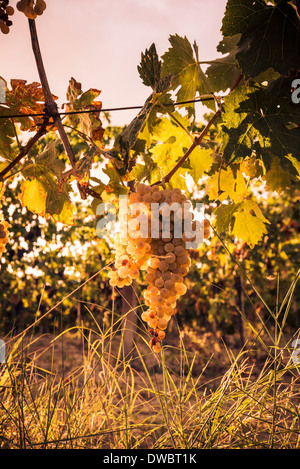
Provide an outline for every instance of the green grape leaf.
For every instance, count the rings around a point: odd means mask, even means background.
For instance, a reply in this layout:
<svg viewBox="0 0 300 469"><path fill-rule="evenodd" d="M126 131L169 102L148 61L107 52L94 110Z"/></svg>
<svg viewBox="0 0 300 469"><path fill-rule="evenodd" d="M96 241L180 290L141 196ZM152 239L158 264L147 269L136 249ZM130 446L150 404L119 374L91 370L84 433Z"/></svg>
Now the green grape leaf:
<svg viewBox="0 0 300 469"><path fill-rule="evenodd" d="M173 103L168 93L171 83L171 77L167 75L167 77L159 79L155 85L153 93L146 100L142 108L137 115L123 131L116 142L116 147L120 152L125 172L128 168L130 160L130 151L132 148L134 152L138 150L138 146L142 144L139 136L145 127L147 128L147 122L150 121L152 122L156 115L157 110L160 110L159 103L164 104L168 103L168 105Z"/></svg>
<svg viewBox="0 0 300 469"><path fill-rule="evenodd" d="M166 176L173 168L177 162L179 160L180 156L176 150L177 147L175 142L171 138L171 142L162 144L158 144L153 147L151 151L152 155L152 159L156 166L156 170L151 172L151 176L150 183L156 182ZM176 172L169 183L171 187L177 187L181 189L186 190L186 185L184 177L188 169L181 167ZM179 144L179 148L182 146Z"/></svg>
<svg viewBox="0 0 300 469"><path fill-rule="evenodd" d="M293 158L299 162L300 126L300 107L291 101L291 84L289 78L281 78L273 81L268 87L245 85L231 93L225 100L223 123L221 127L222 148L225 162L231 163L237 158L244 158L251 155L254 150L257 156L262 158L268 171L272 161L275 156L279 158L282 169L292 174L296 173L295 166L290 159Z"/></svg>
<svg viewBox="0 0 300 469"><path fill-rule="evenodd" d="M283 75L287 75L291 69L297 70L299 66L300 30L300 22L296 11L290 3L285 0L276 2L276 5L267 5L264 0L228 0L222 26L222 31L224 36L233 36L237 34L241 34L236 54L236 58L246 79L257 76L264 71L270 68Z"/></svg>
<svg viewBox="0 0 300 469"><path fill-rule="evenodd" d="M244 199L240 206L244 211L248 211L254 215L266 224L268 224L270 223L264 216L261 210L256 201L249 199Z"/></svg>
<svg viewBox="0 0 300 469"><path fill-rule="evenodd" d="M195 99L197 92L202 95L212 94L212 88L207 77L202 70L199 63L198 50L196 43L192 46L186 37L180 37L178 34L169 36L169 41L171 46L168 50L162 57L163 61L162 66L162 75L165 76L169 74L173 74L172 81L172 89L175 90L179 88L176 93L177 99L179 101L183 101ZM206 102L206 106L215 111L215 104L213 100ZM193 104L185 106L193 108Z"/></svg>
<svg viewBox="0 0 300 469"><path fill-rule="evenodd" d="M10 161L14 159L17 155L17 148L14 144L15 133L13 124L10 119L0 119L0 155L5 159ZM0 115L9 115L11 111L0 106Z"/></svg>
<svg viewBox="0 0 300 469"><path fill-rule="evenodd" d="M208 77L211 85L215 92L224 91L224 92L232 87L240 73L235 57L237 49L237 44L240 38L240 34L230 37L224 37L222 41L218 44L217 50L225 55L224 57L221 57L213 61L208 62L209 66L206 71Z"/></svg>
<svg viewBox="0 0 300 469"><path fill-rule="evenodd" d="M271 163L271 167L266 173L263 178L266 182L267 189L274 191L281 192L291 185L291 176L281 168L279 158L274 157Z"/></svg>
<svg viewBox="0 0 300 469"><path fill-rule="evenodd" d="M142 53L141 58L141 62L138 68L139 74L145 86L150 86L154 90L161 77L161 61L160 61L157 53L155 44L153 43L148 50L147 48L145 52L146 53Z"/></svg>
<svg viewBox="0 0 300 469"><path fill-rule="evenodd" d="M135 165L130 174L131 178L136 180L140 182L145 180L146 181L151 181L151 178L153 183L153 175L158 173L157 172L157 165L153 160L149 154L145 153L143 155L143 163L139 163Z"/></svg>
<svg viewBox="0 0 300 469"><path fill-rule="evenodd" d="M115 168L114 168L109 162L103 170L103 172L110 179L106 185L105 190L101 194L103 201L106 202L117 203L119 195L126 195L129 190L127 186L123 183L121 178L119 174Z"/></svg>
<svg viewBox="0 0 300 469"><path fill-rule="evenodd" d="M147 99L143 107L139 112L136 117L132 120L128 126L126 126L120 137L119 145L122 153L126 155L128 160L129 154L129 150L133 147L136 142L139 133L143 127L149 114L153 108L155 104L153 100L154 96L152 93Z"/></svg>

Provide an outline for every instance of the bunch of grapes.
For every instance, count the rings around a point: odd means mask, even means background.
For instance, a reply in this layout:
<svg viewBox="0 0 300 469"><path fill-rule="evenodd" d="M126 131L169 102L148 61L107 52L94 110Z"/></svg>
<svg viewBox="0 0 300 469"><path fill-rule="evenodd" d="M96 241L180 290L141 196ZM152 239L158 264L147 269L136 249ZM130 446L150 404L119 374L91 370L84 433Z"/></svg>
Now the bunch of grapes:
<svg viewBox="0 0 300 469"><path fill-rule="evenodd" d="M25 14L27 18L31 19L35 19L38 15L42 15L44 11L46 8L46 2L43 0L21 0L17 2L17 9Z"/></svg>
<svg viewBox="0 0 300 469"><path fill-rule="evenodd" d="M0 221L0 254L2 254L5 250L5 246L8 241L8 232L7 227L8 229L9 225L6 221Z"/></svg>
<svg viewBox="0 0 300 469"><path fill-rule="evenodd" d="M12 21L8 18L14 14L14 8L10 6L9 5L9 0L3 0L0 4L0 29L3 34L8 34L10 30L10 26L12 25Z"/></svg>
<svg viewBox="0 0 300 469"><path fill-rule="evenodd" d="M129 197L129 210L121 214L121 231L116 240L116 257L114 269L109 272L110 285L120 287L131 284L133 279L138 278L140 269L146 271L145 280L148 285L144 293L144 299L148 309L142 313L142 319L148 324L151 337L150 344L154 352L159 352L161 348L161 342L165 337L165 330L171 317L176 313L176 302L187 290L184 279L188 273L191 262L188 248L198 247L197 237L202 231L202 226L200 222L194 219L194 215L191 211L191 205L184 194L178 189L165 189L158 186L150 186L140 183L136 188L136 192L132 192ZM210 232L208 224L204 223L204 237L208 237ZM186 222L190 223L191 231L186 231Z"/></svg>

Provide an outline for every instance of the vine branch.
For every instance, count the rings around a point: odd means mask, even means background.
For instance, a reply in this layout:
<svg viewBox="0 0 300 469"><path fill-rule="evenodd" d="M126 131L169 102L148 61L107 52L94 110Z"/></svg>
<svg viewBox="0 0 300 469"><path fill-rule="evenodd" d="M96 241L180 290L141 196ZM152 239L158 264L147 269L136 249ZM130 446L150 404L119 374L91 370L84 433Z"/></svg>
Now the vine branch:
<svg viewBox="0 0 300 469"><path fill-rule="evenodd" d="M45 104L46 110L48 114L53 120L62 141L70 163L73 169L76 164L75 156L67 135L64 129L58 110L57 106L52 95L45 70L38 40L37 32L36 27L35 20L31 19L28 19L33 53L34 53L35 58L40 80L42 87L45 99ZM86 188L81 187L78 181L77 186L79 190L80 194L83 199L86 199Z"/></svg>

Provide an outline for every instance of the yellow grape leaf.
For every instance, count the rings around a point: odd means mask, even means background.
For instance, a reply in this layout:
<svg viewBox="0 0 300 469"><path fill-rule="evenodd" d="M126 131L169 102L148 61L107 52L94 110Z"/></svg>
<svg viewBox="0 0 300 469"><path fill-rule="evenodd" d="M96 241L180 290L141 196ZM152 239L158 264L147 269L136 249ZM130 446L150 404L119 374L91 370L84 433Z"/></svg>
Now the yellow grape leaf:
<svg viewBox="0 0 300 469"><path fill-rule="evenodd" d="M214 211L215 219L215 226L218 234L225 232L229 229L232 224L234 220L234 213L239 210L240 204L231 203L229 204L222 204Z"/></svg>
<svg viewBox="0 0 300 469"><path fill-rule="evenodd" d="M290 185L291 181L290 175L281 168L279 158L276 157L272 159L271 167L265 175L264 179L265 179L268 189L274 191L281 192Z"/></svg>
<svg viewBox="0 0 300 469"><path fill-rule="evenodd" d="M261 210L258 205L254 200L246 199L241 203L241 204L240 208L244 209L244 210L249 212L249 213L253 212L255 216L264 222L270 224L270 223L264 216Z"/></svg>
<svg viewBox="0 0 300 469"><path fill-rule="evenodd" d="M213 163L212 151L211 149L207 149L196 147L189 157L189 163L191 168L190 173L196 185L206 171L209 171Z"/></svg>
<svg viewBox="0 0 300 469"><path fill-rule="evenodd" d="M219 201L223 201L229 197L232 201L236 203L241 202L244 198L246 194L247 188L245 180L241 171L237 170L235 175L230 167L226 169L221 169L220 174L218 170L211 176L207 182L207 188L209 199L212 200L218 199Z"/></svg>
<svg viewBox="0 0 300 469"><path fill-rule="evenodd" d="M65 201L65 202L61 211L59 214L53 214L52 216L54 220L54 221L62 223L71 226L75 225L74 224L74 205L69 201Z"/></svg>
<svg viewBox="0 0 300 469"><path fill-rule="evenodd" d="M22 192L20 198L22 205L28 208L28 210L40 215L45 215L46 205L47 191L42 183L37 179L27 180L22 183L21 188Z"/></svg>
<svg viewBox="0 0 300 469"><path fill-rule="evenodd" d="M241 211L235 214L235 220L232 232L238 239L242 240L248 244L252 248L261 241L263 235L267 233L266 227L264 221L258 217L254 216L247 211Z"/></svg>

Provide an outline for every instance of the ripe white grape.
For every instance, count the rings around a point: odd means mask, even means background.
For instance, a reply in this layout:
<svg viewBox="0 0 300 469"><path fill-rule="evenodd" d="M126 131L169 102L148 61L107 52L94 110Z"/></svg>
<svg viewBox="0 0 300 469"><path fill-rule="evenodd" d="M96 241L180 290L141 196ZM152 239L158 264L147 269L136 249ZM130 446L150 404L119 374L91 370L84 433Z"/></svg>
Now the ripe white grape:
<svg viewBox="0 0 300 469"><path fill-rule="evenodd" d="M149 344L154 352L158 353L161 349L161 342L165 337L165 333L169 320L176 312L177 300L188 291L183 279L188 273L190 262L190 257L185 246L185 241L190 234L188 233L180 237L175 229L181 223L184 232L184 217L187 217L188 221L193 221L193 214L189 212L191 205L184 194L178 189L164 189L159 186L151 186L141 183L136 186L136 192L130 192L128 212L120 220L125 224L127 235L116 237L116 249L115 270L111 270L108 274L110 285L120 288L131 284L133 280L138 278L141 270L146 272L144 278L148 286L143 292L144 302L149 308L141 314L141 319L147 323L150 328L149 332L152 337ZM198 224L193 223L192 227L198 228ZM153 227L159 231L151 233Z"/></svg>

